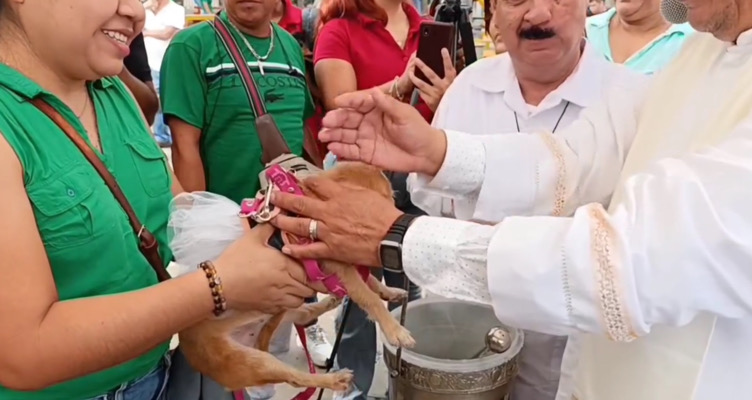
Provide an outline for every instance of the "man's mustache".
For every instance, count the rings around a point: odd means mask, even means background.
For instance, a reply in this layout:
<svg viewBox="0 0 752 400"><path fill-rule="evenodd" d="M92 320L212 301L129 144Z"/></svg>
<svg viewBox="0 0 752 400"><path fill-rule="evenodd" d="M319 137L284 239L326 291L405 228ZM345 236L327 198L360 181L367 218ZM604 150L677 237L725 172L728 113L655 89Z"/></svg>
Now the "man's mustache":
<svg viewBox="0 0 752 400"><path fill-rule="evenodd" d="M523 30L519 34L520 38L530 40L542 40L551 38L555 36L555 32L551 29L534 26Z"/></svg>

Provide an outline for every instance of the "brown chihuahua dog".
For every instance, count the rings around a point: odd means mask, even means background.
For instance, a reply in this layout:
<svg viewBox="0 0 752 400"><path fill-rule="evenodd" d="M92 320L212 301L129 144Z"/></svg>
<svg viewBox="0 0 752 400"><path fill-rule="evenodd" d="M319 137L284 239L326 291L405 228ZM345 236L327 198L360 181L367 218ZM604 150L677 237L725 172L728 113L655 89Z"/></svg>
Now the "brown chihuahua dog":
<svg viewBox="0 0 752 400"><path fill-rule="evenodd" d="M297 309L274 315L270 315L259 312L242 312L230 310L222 317L209 319L181 332L179 336L181 348L190 364L197 370L213 379L230 390L281 383L287 383L295 387L315 387L341 391L348 390L352 377L351 372L345 371L323 374L312 374L297 370L279 360L267 351L274 332L281 322L288 321L302 325L337 307L342 301L332 296L317 303L305 304ZM331 261L320 261L324 274L336 274L348 292L350 299L360 306L379 325L387 340L394 346L412 347L415 343L409 332L394 319L385 306L384 301L394 302L403 300L407 293L401 289L387 287L370 275L365 283L355 267ZM375 194L389 198L393 197L390 183L378 169L359 163L340 163L337 167L320 175L336 182L353 184L374 190ZM310 286L321 293L328 293L323 284L319 282ZM254 227L271 232L275 229L267 223ZM313 195L305 186L305 182L301 182L301 187L306 196Z"/></svg>

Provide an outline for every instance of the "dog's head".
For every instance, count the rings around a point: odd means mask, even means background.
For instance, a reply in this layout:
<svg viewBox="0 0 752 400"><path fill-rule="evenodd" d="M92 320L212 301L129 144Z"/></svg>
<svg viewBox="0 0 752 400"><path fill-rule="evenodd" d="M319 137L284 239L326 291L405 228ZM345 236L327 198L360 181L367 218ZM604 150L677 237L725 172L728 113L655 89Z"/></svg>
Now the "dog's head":
<svg viewBox="0 0 752 400"><path fill-rule="evenodd" d="M390 181L386 177L378 168L358 162L339 162L336 167L330 170L322 172L320 176L337 182L360 186L374 191L378 194L387 198L393 198L393 193Z"/></svg>

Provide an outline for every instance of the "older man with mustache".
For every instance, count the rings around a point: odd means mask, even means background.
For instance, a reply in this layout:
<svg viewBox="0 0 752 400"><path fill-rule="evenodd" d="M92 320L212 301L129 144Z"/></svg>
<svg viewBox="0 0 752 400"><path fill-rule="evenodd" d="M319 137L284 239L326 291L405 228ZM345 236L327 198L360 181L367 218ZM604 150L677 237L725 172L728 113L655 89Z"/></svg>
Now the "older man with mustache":
<svg viewBox="0 0 752 400"><path fill-rule="evenodd" d="M433 124L437 129L456 130L475 135L482 135L488 132L525 132L548 131L555 137L578 118L583 109L598 105L613 91L628 91L645 84L645 77L626 68L607 61L583 39L586 3L581 0L564 0L559 3L541 1L532 3L527 7L519 7L508 0L492 0L490 6L495 12L488 23L496 28L506 53L480 60L466 68L455 80L440 103ZM528 330L520 359L520 373L512 394L512 400L554 400L558 389L561 371L568 370L575 361L574 357L565 357L566 336L554 336ZM413 203L433 216L442 216L494 224L501 221L503 214L492 204L481 204L439 195L419 185L414 176L408 183L412 188ZM597 201L607 205L606 196ZM531 210L528 215L545 213Z"/></svg>

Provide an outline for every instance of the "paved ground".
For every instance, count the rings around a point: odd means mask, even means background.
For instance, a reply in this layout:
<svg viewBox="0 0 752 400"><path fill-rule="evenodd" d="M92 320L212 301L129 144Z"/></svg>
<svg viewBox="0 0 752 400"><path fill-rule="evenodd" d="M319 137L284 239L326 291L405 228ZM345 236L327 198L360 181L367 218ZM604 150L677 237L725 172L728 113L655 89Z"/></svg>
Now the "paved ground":
<svg viewBox="0 0 752 400"><path fill-rule="evenodd" d="M297 342L297 336L293 331L290 341L290 350L285 354L280 355L281 359L301 370L307 370L307 363L304 352ZM377 362L377 369L371 389L370 396L382 397L387 389L387 372L382 359ZM333 343L336 333L334 329L334 320L339 310L336 310L326 314L319 319L321 327L324 329L331 343ZM272 400L289 400L301 390L285 385L277 385L277 393ZM331 392L326 391L323 398L325 400L331 400ZM171 154L170 149L163 149L167 155L171 162ZM381 348L380 344L377 345Z"/></svg>

